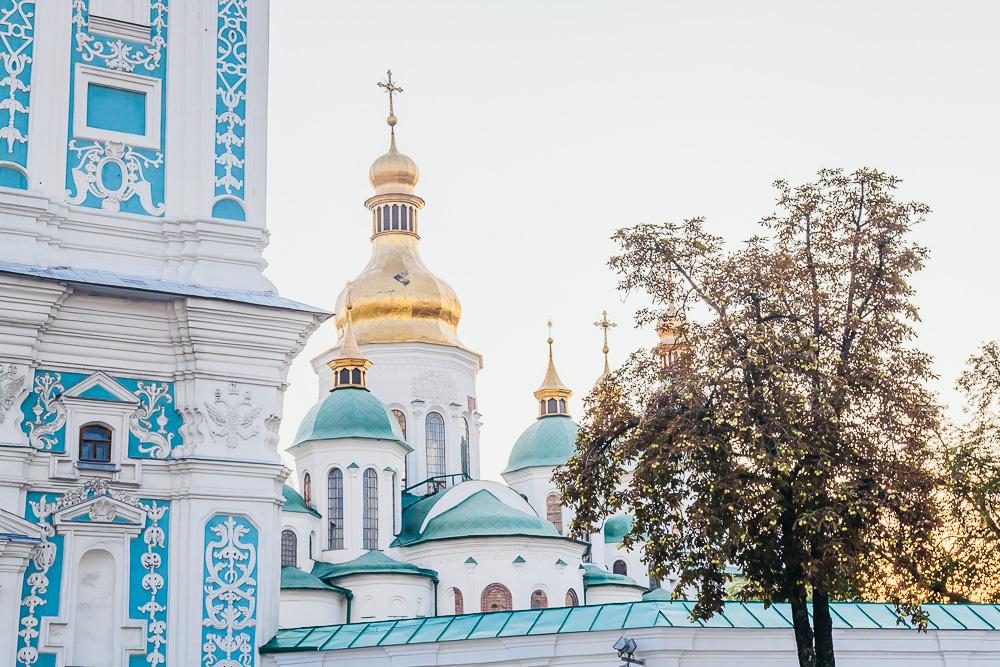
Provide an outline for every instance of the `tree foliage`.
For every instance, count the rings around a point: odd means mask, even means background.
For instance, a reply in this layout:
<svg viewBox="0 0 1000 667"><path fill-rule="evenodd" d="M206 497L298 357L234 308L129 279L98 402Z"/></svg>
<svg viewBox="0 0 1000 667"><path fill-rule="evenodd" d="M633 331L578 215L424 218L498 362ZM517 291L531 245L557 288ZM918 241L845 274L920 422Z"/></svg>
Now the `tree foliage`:
<svg viewBox="0 0 1000 667"><path fill-rule="evenodd" d="M726 592L726 565L740 567L746 579L740 597L791 603L799 660L802 667L830 667L834 664L829 599L857 599L876 564L906 567L929 559L929 536L937 526L930 444L941 422L938 408L925 383L933 377L929 357L912 345L917 316L910 279L922 266L927 252L912 240L911 231L929 210L922 204L896 200L896 178L867 168L849 175L837 170L820 171L817 181L796 187L777 181L777 212L760 223L760 233L732 251L699 219L626 228L614 234L621 252L610 260L624 292L644 291L652 303L638 313L639 326L693 312L682 327L684 352L663 370L652 352L638 351L590 396L575 455L556 475L566 502L576 509L576 528L590 529L609 513L628 507L645 542L646 558L655 576L678 572L678 589L696 594L695 616L706 618L721 608Z"/></svg>

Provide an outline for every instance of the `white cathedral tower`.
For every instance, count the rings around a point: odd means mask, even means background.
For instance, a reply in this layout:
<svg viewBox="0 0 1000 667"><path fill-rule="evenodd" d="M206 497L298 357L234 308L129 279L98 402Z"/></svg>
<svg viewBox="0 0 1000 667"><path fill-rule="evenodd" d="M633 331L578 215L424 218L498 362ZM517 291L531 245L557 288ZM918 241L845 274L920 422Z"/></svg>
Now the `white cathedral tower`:
<svg viewBox="0 0 1000 667"><path fill-rule="evenodd" d="M327 313L280 297L264 275L268 0L4 0L0 5L0 433L0 664L21 667L63 666L256 664L257 648L277 630L279 518L285 469L278 454L278 430L289 362Z"/></svg>

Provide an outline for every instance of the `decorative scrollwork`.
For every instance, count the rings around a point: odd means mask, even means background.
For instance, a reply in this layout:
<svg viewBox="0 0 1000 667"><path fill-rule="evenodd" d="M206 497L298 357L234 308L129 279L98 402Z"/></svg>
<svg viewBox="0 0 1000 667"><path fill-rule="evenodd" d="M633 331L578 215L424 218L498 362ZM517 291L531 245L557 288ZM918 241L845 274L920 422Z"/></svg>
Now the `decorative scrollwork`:
<svg viewBox="0 0 1000 667"><path fill-rule="evenodd" d="M223 399L222 392L218 388L215 392L215 400L213 404L205 403L206 411L209 418L210 432L214 439L224 439L228 448L238 447L239 439L248 440L258 434L261 428L257 421L258 416L261 411L261 406L253 407L251 394L248 390L239 399L240 391L237 383L230 383L228 391L230 400Z"/></svg>
<svg viewBox="0 0 1000 667"><path fill-rule="evenodd" d="M246 116L245 108L248 64L247 51L247 0L218 0L218 19L216 73L217 77L216 124L216 194L242 195L244 187L245 150L244 152Z"/></svg>
<svg viewBox="0 0 1000 667"><path fill-rule="evenodd" d="M0 42L3 71L4 76L0 80L0 93L6 91L6 97L0 100L0 110L7 113L7 124L0 128L0 141L6 141L8 154L13 152L15 143L28 143L27 118L29 111L27 100L30 93L30 79L27 73L27 66L31 64L34 40L34 0L13 0L10 7L0 11ZM19 99L19 94L24 100Z"/></svg>
<svg viewBox="0 0 1000 667"><path fill-rule="evenodd" d="M35 420L27 424L28 431L29 445L35 449L51 451L58 440L55 434L64 426L66 419L66 412L64 407L58 399L64 389L61 383L61 376L57 373L44 373L35 378L34 392L36 396L36 403L32 410Z"/></svg>
<svg viewBox="0 0 1000 667"><path fill-rule="evenodd" d="M164 35L167 23L167 4L159 0L151 3L151 38L148 44L138 49L120 39L112 40L105 40L95 36L89 31L89 0L73 0L73 9L72 22L76 27L76 47L85 62L101 61L109 69L127 72L131 72L140 67L148 71L154 71L160 66L163 49L166 43Z"/></svg>
<svg viewBox="0 0 1000 667"><path fill-rule="evenodd" d="M112 141L91 143L79 146L74 138L67 147L78 155L79 162L71 171L76 193L67 189L68 203L76 205L84 204L89 193L100 200L102 209L115 212L120 211L122 202L137 196L143 209L151 215L162 215L165 210L164 204L154 204L151 185L144 175L144 168L163 166L163 155L158 152L149 157L124 144ZM117 170L117 177L109 183L106 179L112 170Z"/></svg>
<svg viewBox="0 0 1000 667"><path fill-rule="evenodd" d="M216 539L210 540L206 537L204 580L204 601L202 663L205 667L250 667L255 663L254 629L256 625L256 604L257 584L256 577L257 551L254 529L245 518L232 516L217 516L208 524L208 530Z"/></svg>
<svg viewBox="0 0 1000 667"><path fill-rule="evenodd" d="M140 381L134 394L140 399L140 405L129 418L130 430L139 440L139 451L144 454L148 454L154 458L165 459L170 455L174 434L167 432L166 427L168 420L164 407L158 405L159 402L172 403L172 398L169 393L171 387L165 383L158 384L154 383L145 384ZM156 429L154 430L152 421L156 413Z"/></svg>

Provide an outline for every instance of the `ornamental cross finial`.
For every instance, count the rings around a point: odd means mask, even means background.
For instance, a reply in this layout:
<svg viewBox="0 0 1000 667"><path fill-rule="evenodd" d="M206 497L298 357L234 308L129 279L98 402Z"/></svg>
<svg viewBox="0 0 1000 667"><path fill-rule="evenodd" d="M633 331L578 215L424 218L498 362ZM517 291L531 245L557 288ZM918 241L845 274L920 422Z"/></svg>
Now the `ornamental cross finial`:
<svg viewBox="0 0 1000 667"><path fill-rule="evenodd" d="M387 118L387 122L391 128L394 128L397 120L394 114L394 102L393 95L396 93L402 93L403 89L395 84L392 79L392 75L391 70L387 70L387 74L386 81L377 83L378 86L384 89L388 93L389 99L389 115Z"/></svg>
<svg viewBox="0 0 1000 667"><path fill-rule="evenodd" d="M601 320L594 322L594 326L603 329L603 351L606 356L608 352L608 329L618 326L617 324L609 320L607 311L603 311L602 318Z"/></svg>
<svg viewBox="0 0 1000 667"><path fill-rule="evenodd" d="M547 340L549 348L549 352L550 360L552 357L552 347L553 343L552 332L553 322L550 318L547 322L548 334L548 338Z"/></svg>

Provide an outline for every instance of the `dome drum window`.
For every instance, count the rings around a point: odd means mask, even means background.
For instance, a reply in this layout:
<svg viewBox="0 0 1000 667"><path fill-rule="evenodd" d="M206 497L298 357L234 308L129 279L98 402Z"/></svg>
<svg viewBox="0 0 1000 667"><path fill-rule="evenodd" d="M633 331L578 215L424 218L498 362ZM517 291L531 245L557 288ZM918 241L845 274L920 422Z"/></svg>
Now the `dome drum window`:
<svg viewBox="0 0 1000 667"><path fill-rule="evenodd" d="M289 529L284 529L281 533L280 549L281 567L297 567L297 537L293 530Z"/></svg>
<svg viewBox="0 0 1000 667"><path fill-rule="evenodd" d="M373 218L373 235L391 232L404 232L414 234L418 233L416 224L418 207L405 203L388 203L374 206L372 210Z"/></svg>

